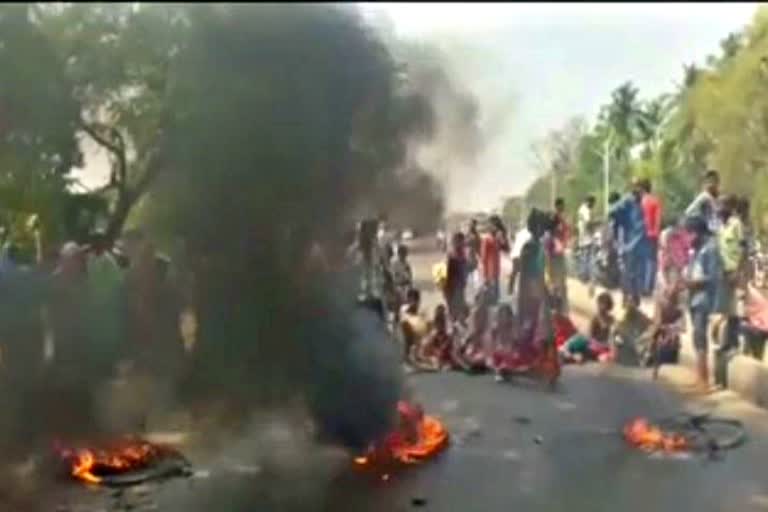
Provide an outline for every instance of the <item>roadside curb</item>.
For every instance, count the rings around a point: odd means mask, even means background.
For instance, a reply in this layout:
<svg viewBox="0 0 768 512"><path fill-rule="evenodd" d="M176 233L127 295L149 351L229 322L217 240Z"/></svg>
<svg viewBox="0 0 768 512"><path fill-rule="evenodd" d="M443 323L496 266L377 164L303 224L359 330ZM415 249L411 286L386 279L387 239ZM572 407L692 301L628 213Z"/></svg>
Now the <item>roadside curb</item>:
<svg viewBox="0 0 768 512"><path fill-rule="evenodd" d="M749 402L764 408L768 406L768 366L764 363L741 354L736 354L730 358L727 367L727 389L736 393ZM569 307L578 314L590 317L595 313L594 300L588 296L587 287L577 280L568 279L568 297ZM680 365L691 370L695 370L695 354L690 336L691 330L689 320L686 315L687 328L681 339ZM649 301L643 301L641 308L647 315L652 316L653 312L652 305ZM710 347L710 369L714 368L714 349ZM611 292L616 304L620 304L620 292Z"/></svg>

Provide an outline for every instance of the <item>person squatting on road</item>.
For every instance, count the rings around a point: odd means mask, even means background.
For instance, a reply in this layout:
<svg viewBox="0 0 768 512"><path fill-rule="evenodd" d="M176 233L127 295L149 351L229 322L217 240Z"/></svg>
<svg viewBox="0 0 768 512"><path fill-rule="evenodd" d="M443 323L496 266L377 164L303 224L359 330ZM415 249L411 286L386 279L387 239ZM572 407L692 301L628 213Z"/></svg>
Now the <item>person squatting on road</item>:
<svg viewBox="0 0 768 512"><path fill-rule="evenodd" d="M651 327L652 323L651 319L640 309L640 297L636 295L629 297L625 305L623 316L617 323L613 340L615 351L616 361L620 364L631 366L637 366L640 362L640 355L645 338L650 336L649 328Z"/></svg>
<svg viewBox="0 0 768 512"><path fill-rule="evenodd" d="M647 346L641 346L641 362L644 366L653 368L653 378L657 380L661 364L675 364L679 361L680 337L685 331L685 317L681 303L683 284L681 279L677 279L658 294L654 312L653 325L649 342Z"/></svg>

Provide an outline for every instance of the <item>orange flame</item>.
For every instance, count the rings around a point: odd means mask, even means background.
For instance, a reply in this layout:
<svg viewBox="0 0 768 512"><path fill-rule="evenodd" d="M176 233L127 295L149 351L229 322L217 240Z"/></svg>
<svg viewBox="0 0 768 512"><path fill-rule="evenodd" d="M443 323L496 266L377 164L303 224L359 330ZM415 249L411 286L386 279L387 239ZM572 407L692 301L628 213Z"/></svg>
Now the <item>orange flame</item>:
<svg viewBox="0 0 768 512"><path fill-rule="evenodd" d="M67 449L60 449L59 454L70 466L70 474L75 478L90 484L98 484L102 482L104 476L118 474L147 467L166 451L161 447L139 439L126 439L112 446L104 448L82 449L75 450Z"/></svg>
<svg viewBox="0 0 768 512"><path fill-rule="evenodd" d="M623 430L625 440L630 444L646 452L652 452L661 451L667 453L677 453L689 450L690 445L686 437L680 434L664 432L658 427L651 424L646 418L636 418L628 423Z"/></svg>
<svg viewBox="0 0 768 512"><path fill-rule="evenodd" d="M400 401L398 402L399 424L397 429L389 434L382 440L370 447L365 455L353 458L355 464L362 466L370 465L376 462L394 462L404 464L416 464L439 453L447 446L449 438L448 432L440 421L431 416L425 415L419 406Z"/></svg>

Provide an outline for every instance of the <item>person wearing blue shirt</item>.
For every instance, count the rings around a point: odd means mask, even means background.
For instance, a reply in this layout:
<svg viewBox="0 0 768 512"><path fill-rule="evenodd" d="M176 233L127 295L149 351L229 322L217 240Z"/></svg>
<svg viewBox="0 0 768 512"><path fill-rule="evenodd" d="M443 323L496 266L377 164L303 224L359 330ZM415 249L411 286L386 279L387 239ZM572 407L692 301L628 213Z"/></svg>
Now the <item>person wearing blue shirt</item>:
<svg viewBox="0 0 768 512"><path fill-rule="evenodd" d="M619 242L619 251L623 266L622 285L625 305L629 297L640 297L644 285L645 263L648 243L644 217L641 204L642 196L642 189L638 180L634 180L631 191L623 198L610 207L608 216L614 228L616 238Z"/></svg>
<svg viewBox="0 0 768 512"><path fill-rule="evenodd" d="M716 238L712 236L707 220L701 216L691 216L686 221L686 227L693 237L692 242L693 254L684 278L689 292L689 309L693 331L693 341L697 358L697 372L700 385L702 389L708 389L708 336L709 318L714 309L717 296L719 275L721 271L718 248Z"/></svg>

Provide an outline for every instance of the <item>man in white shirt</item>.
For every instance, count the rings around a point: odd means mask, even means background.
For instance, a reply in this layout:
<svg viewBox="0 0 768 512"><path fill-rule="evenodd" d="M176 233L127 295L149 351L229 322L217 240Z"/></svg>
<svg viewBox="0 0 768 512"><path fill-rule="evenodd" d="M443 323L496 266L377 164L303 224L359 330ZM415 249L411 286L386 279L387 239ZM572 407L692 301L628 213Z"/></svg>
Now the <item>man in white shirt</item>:
<svg viewBox="0 0 768 512"><path fill-rule="evenodd" d="M595 196L589 195L584 201L579 208L577 214L578 244L578 274L582 282L587 283L592 283L595 254L597 249L594 244L595 236L595 223L593 219L593 213L596 200Z"/></svg>

